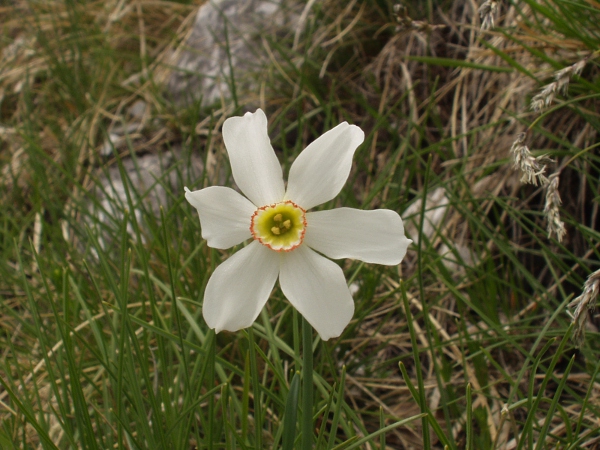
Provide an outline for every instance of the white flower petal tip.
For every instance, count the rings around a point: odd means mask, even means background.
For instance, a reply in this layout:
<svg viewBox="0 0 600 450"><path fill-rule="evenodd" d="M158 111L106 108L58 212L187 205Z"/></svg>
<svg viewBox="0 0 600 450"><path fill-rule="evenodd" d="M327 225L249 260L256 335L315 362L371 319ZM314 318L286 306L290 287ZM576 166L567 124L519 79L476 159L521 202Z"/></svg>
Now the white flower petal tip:
<svg viewBox="0 0 600 450"><path fill-rule="evenodd" d="M250 244L219 265L210 278L206 288L203 305L203 316L208 326L218 332L225 330L234 332L252 325L269 297L279 273L279 255L255 241Z"/></svg>
<svg viewBox="0 0 600 450"><path fill-rule="evenodd" d="M247 113L241 117L230 117L223 123L223 138L229 156L233 177L240 190L257 206L278 202L282 200L285 192L282 169L273 149L268 134L267 119L263 111L259 109L254 113Z"/></svg>
<svg viewBox="0 0 600 450"><path fill-rule="evenodd" d="M297 157L290 169L287 191L285 198L292 200L307 210L313 207L326 202L337 196L346 182L350 173L354 153L358 147L364 140L364 133L359 127L343 122L314 141Z"/></svg>
<svg viewBox="0 0 600 450"><path fill-rule="evenodd" d="M201 224L202 236L207 242L208 247L226 249L238 244L250 238L250 218L256 208L249 200L230 188L218 186L213 186L193 192L186 188L185 196L187 201L198 210Z"/></svg>
<svg viewBox="0 0 600 450"><path fill-rule="evenodd" d="M402 261L412 240L406 238L402 218L394 211L385 209L368 211L349 208L337 209L307 213L307 229L304 241L308 246L333 259L348 258L356 259L369 263L388 265L397 265Z"/></svg>
<svg viewBox="0 0 600 450"><path fill-rule="evenodd" d="M300 312L319 334L322 340L339 337L350 321L354 312L354 303L346 282L342 269L335 263L323 257L304 245L294 251L283 255L281 259L280 282L283 293L296 309Z"/></svg>

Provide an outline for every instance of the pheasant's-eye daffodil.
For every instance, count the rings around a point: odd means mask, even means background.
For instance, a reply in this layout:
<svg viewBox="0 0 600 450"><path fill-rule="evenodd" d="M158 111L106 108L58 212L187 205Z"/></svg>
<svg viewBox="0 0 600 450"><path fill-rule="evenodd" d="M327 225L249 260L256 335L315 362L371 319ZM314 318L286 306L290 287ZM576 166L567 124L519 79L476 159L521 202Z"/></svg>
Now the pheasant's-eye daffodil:
<svg viewBox="0 0 600 450"><path fill-rule="evenodd" d="M207 324L218 332L225 330L234 331L251 326L265 304L278 277L283 294L317 331L323 340L339 336L352 318L354 303L341 268L322 254L332 259L353 258L369 263L396 265L401 262L411 241L405 237L402 218L394 211L384 209L369 211L346 208L310 212L309 210L334 198L339 194L349 175L355 150L364 141L364 133L359 127L343 122L314 141L299 155L290 168L287 189L284 183L281 166L271 145L267 132L267 119L263 111L259 109L255 112L227 119L223 126L223 138L229 156L233 177L244 196L229 187L214 186L192 192L186 188L185 198L198 210L203 238L211 248L226 249L251 239L251 243L234 254L215 269L206 286L203 305L203 314Z"/></svg>

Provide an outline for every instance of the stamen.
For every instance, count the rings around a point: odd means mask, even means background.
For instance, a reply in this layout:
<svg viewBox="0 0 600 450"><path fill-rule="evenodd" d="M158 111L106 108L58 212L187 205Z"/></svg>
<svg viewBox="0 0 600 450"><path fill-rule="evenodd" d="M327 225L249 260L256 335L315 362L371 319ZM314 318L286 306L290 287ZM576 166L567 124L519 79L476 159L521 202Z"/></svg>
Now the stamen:
<svg viewBox="0 0 600 450"><path fill-rule="evenodd" d="M290 229L291 227L291 222L289 219L283 222L283 226L287 229Z"/></svg>
<svg viewBox="0 0 600 450"><path fill-rule="evenodd" d="M276 235L280 235L281 234L281 230L277 227L272 227L271 230L272 233Z"/></svg>
<svg viewBox="0 0 600 450"><path fill-rule="evenodd" d="M276 223L277 222L281 222L283 218L281 213L279 213L277 214L273 217L273 219Z"/></svg>

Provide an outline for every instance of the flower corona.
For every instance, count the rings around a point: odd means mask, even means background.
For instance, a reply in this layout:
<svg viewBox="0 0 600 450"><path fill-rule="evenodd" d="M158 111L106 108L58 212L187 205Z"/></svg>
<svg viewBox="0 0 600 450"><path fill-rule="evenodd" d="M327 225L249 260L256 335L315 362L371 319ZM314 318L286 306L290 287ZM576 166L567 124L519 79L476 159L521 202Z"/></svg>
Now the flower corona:
<svg viewBox="0 0 600 450"><path fill-rule="evenodd" d="M253 238L272 250L289 252L295 249L302 244L306 230L306 211L293 202L289 200L284 202L259 207L251 217L251 221L250 230Z"/></svg>

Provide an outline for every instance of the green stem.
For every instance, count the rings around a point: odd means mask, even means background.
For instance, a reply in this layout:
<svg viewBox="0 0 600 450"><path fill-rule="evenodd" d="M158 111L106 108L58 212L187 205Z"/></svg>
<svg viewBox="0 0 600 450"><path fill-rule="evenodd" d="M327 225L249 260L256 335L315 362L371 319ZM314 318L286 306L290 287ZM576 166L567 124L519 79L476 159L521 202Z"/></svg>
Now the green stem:
<svg viewBox="0 0 600 450"><path fill-rule="evenodd" d="M312 341L312 327L303 316L302 319L303 362L302 393L302 450L312 450L313 446L313 419L312 415L313 407L313 364Z"/></svg>
<svg viewBox="0 0 600 450"><path fill-rule="evenodd" d="M263 424L262 417L262 409L259 376L257 364L255 345L255 341L252 327L248 327L249 352L250 358L250 368L251 372L253 389L254 411L255 439L256 448L259 449L263 448L262 441Z"/></svg>

